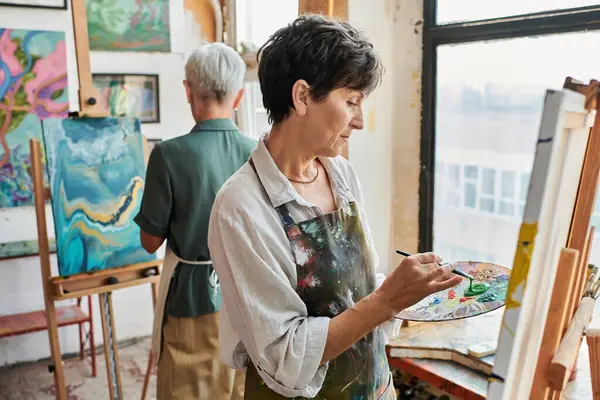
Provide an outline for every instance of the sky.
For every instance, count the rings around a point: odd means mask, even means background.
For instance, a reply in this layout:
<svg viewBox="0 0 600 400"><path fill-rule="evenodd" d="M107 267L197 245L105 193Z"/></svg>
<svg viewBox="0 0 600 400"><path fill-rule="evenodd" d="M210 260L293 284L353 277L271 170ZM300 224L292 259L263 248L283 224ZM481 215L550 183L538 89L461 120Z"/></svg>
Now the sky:
<svg viewBox="0 0 600 400"><path fill-rule="evenodd" d="M542 85L549 88L561 88L566 76L571 76L584 82L592 78L600 79L600 31L596 32L574 33L537 37L533 37L466 44L442 46L438 48L438 78L440 84L467 84L473 87L479 87L488 82L510 85ZM543 11L596 5L600 5L600 0L438 0L438 23L444 23L502 17Z"/></svg>

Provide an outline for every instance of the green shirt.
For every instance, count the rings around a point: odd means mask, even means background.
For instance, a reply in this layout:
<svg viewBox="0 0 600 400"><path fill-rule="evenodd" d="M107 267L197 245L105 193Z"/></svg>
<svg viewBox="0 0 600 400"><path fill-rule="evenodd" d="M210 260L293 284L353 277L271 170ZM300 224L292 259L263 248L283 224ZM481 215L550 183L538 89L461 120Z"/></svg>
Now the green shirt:
<svg viewBox="0 0 600 400"><path fill-rule="evenodd" d="M232 175L247 161L256 145L255 141L242 135L231 119L216 119L199 122L189 134L161 142L153 148L148 162L144 192L140 211L134 220L148 234L159 237L167 238L167 244L176 255L183 259L193 261L210 261L207 239L209 217L216 194L228 178ZM221 302L220 289L216 291L210 286L209 278L213 270L212 266L179 263L176 267L169 288L166 305L166 314L176 317L193 317L219 311Z"/></svg>

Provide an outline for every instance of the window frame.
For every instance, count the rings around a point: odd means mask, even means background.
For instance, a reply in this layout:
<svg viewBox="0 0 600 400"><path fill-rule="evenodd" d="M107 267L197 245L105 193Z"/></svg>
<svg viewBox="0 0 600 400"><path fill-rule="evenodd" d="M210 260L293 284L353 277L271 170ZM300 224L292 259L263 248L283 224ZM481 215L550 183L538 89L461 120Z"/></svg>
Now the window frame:
<svg viewBox="0 0 600 400"><path fill-rule="evenodd" d="M435 155L436 145L435 128L437 65L437 47L441 45L470 43L490 40L507 39L595 30L600 30L600 5L549 11L468 22L437 24L437 0L424 0L423 19L422 94L421 153L421 166L419 188L419 251L424 252L433 250L434 197L435 185Z"/></svg>

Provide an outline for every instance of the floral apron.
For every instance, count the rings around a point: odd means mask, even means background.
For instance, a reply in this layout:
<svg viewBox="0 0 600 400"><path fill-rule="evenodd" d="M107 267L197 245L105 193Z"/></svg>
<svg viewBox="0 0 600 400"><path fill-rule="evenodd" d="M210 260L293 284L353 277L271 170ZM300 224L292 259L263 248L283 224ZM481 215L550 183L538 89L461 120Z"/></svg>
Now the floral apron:
<svg viewBox="0 0 600 400"><path fill-rule="evenodd" d="M284 226L293 251L297 267L297 292L307 306L308 316L332 318L344 311L376 289L376 274L371 255L355 201L331 213L298 223L293 220L285 204L278 207L277 211ZM396 398L391 379L391 375L385 352L385 338L382 327L378 327L330 362L322 388L315 398L325 400L363 400L392 399ZM253 365L249 365L246 376L245 399L258 400L282 399L285 398L269 389L256 371Z"/></svg>

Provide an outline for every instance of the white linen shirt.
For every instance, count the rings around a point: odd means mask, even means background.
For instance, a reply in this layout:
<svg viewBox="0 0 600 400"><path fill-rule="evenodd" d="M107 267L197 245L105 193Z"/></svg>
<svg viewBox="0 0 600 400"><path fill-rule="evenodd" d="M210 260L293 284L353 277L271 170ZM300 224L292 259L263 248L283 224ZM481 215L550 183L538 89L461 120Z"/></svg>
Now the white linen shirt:
<svg viewBox="0 0 600 400"><path fill-rule="evenodd" d="M240 369L247 366L249 356L261 377L269 388L286 397L315 397L321 388L329 365L319 365L324 351L330 318L324 317L309 317L306 306L296 291L297 283L296 265L289 241L276 209L284 203L296 223L325 214L320 208L304 200L277 167L265 145L263 135L252 155L257 174L249 163L241 167L222 187L214 202L209 224L208 243L212 261L220 281L223 299L220 317L219 341L222 361L230 367ZM375 268L379 262L363 207L363 197L358 179L349 162L342 157L319 159L327 171L337 208L356 201ZM384 274L378 274L377 287L385 280ZM257 172L262 179L264 190L258 178Z"/></svg>

